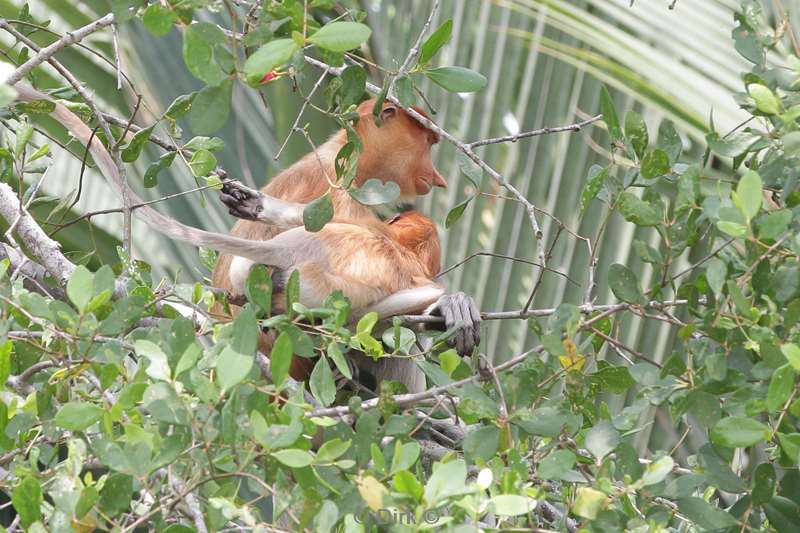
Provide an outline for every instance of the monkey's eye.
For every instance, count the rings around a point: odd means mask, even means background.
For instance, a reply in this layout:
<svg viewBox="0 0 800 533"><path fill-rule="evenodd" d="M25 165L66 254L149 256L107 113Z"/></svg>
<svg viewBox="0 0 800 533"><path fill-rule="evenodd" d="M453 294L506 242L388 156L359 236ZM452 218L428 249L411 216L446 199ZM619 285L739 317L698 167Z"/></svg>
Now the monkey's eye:
<svg viewBox="0 0 800 533"><path fill-rule="evenodd" d="M391 219L387 220L387 224L391 225L392 224L396 222L400 219L402 215L400 214L395 214Z"/></svg>
<svg viewBox="0 0 800 533"><path fill-rule="evenodd" d="M381 112L381 120L386 120L391 117L395 115L397 108L396 106L390 104L383 108Z"/></svg>

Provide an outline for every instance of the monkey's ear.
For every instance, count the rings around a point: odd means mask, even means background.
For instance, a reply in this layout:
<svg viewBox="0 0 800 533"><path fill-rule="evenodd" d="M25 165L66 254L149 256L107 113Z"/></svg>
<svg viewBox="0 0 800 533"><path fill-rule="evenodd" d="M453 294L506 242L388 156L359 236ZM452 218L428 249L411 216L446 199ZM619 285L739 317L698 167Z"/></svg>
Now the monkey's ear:
<svg viewBox="0 0 800 533"><path fill-rule="evenodd" d="M388 104L382 109L381 114L381 121L385 121L389 119L394 116L397 112L397 107L391 104Z"/></svg>

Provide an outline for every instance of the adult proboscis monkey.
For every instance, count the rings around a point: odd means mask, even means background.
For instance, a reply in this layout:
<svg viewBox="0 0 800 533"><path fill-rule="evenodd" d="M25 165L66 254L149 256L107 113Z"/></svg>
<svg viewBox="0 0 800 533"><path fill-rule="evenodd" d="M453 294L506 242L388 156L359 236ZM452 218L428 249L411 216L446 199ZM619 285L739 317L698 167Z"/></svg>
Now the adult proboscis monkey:
<svg viewBox="0 0 800 533"><path fill-rule="evenodd" d="M411 204L418 195L425 195L435 186L445 187L447 183L432 163L431 148L439 139L437 134L427 129L402 109L389 102L384 103L380 115L381 126L376 125L371 114L376 101L368 100L357 106L360 119L354 127L363 145L354 182L358 187L371 178L396 182L400 189L399 203ZM266 195L291 203L307 204L330 190L335 221L379 221L372 208L360 204L345 189L329 187L335 176L335 158L348 139L346 130L339 130L329 140L271 179L261 190ZM426 311L443 315L447 329L461 322L462 327L451 340L460 353L467 354L479 343L480 316L472 299L462 293L441 295L432 307L414 302L416 295L412 289L396 296L411 313ZM260 219L256 210L246 214L231 212L248 219L238 221L230 233L236 237L259 240L269 239L285 230L284 225L264 222L264 218L275 217L276 213L268 213L270 206L264 206L261 213L269 215ZM369 370L377 373L376 380L393 379L402 382L411 390L424 386L421 374L412 360L386 358ZM238 294L253 262L221 254L213 276L214 285Z"/></svg>

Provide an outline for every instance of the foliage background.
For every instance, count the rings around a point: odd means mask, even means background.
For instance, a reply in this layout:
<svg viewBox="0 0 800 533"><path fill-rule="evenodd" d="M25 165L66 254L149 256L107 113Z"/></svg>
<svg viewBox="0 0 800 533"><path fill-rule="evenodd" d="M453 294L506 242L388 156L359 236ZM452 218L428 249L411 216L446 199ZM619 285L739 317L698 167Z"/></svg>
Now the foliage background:
<svg viewBox="0 0 800 533"><path fill-rule="evenodd" d="M722 0L678 0L671 11L667 1L597 0L590 1L528 0L443 0L434 27L444 18L454 19L453 40L438 59L443 64L463 64L489 77L489 87L474 96L431 91L437 122L463 139L470 140L575 122L598 111L601 84L609 86L621 117L627 109L639 110L653 137L663 119L673 121L684 139L684 157L695 160L703 154L710 116L717 131L727 132L747 117L730 95L741 88L741 74L750 64L732 52L730 35L738 2ZM576 134L551 135L486 148L482 155L512 181L534 203L583 236L594 237L605 208L595 201L582 218L576 209L591 164L606 165L611 158L605 135L597 126ZM236 91L231 122L218 135L227 141L219 158L224 167L247 183L258 185L308 151L306 142L295 134L278 162L273 160L302 101L285 82L267 88L267 109L253 91ZM478 196L451 230L441 232L447 266L477 252L489 252L535 260L535 249L523 209L500 197ZM183 65L179 32L155 40L136 20L120 30L125 71L135 79L155 117L178 95L201 88ZM483 311L517 310L525 304L533 282L529 266L492 257L478 257L447 275L449 286L474 295ZM379 64L391 65L401 61L418 32L429 1L363 1L373 33L368 50ZM634 255L632 243L637 239L657 247L659 236L652 228L637 227L615 214L610 220L599 248L597 303L616 302L605 276L612 263L629 265L645 287L652 279L653 269ZM565 302L581 303L589 254L578 240L561 236L549 264L573 280L549 274L532 305L545 308ZM134 253L152 264L157 274L177 275L186 282L209 274L198 269L197 250L170 242L136 222ZM95 91L102 106L124 115L131 98L117 91L114 67L74 47L64 53L63 62ZM682 345L673 325L626 316L620 328L622 342L661 363ZM457 170L454 147L442 144L436 151L437 164L451 187L422 199L420 207L442 224L449 210L474 192ZM74 258L96 253L95 266L106 259L121 232L120 216L95 217L90 231L96 242L86 243L87 225L63 232L62 241ZM103 1L42 0L30 3L32 14L41 20L51 18L53 28L63 30L86 24L108 9ZM498 363L534 344L534 337L527 321L503 321L486 325L482 350ZM678 443L683 428L653 406L642 415L634 439L640 455ZM218 203L190 197L176 199L158 207L188 224L224 231L232 222ZM74 191L80 162L65 154L54 163L61 173L44 184L46 194L60 198ZM117 206L118 201L98 176L90 175L76 213ZM194 186L190 173L175 166L151 194L158 197ZM675 459L684 459L707 441L705 430L695 427L677 449ZM315 142L333 131L329 121L310 112L307 117ZM634 393L603 397L614 414L633 402ZM676 273L703 255L705 251L688 253L671 267ZM92 37L92 44L110 53L112 45L106 32ZM0 16L14 17L20 4L0 0ZM557 232L557 226L544 217L545 238L548 244ZM488 178L483 178L482 192L501 193ZM772 64L780 63L785 53L780 48L768 57ZM731 173L723 160L707 172ZM798 28L800 10L790 10L791 23ZM226 21L222 9L212 19ZM776 3L764 6L771 17Z"/></svg>
<svg viewBox="0 0 800 533"><path fill-rule="evenodd" d="M524 0L443 0L433 27L448 17L454 19L453 39L436 60L444 64L462 64L487 75L491 84L479 94L461 96L429 89L439 124L466 141L575 122L597 112L599 89L603 82L616 90L615 98L621 117L627 109L638 109L653 132L664 118L674 121L686 144L684 152L699 155L711 112L719 131L728 131L746 117L731 97L748 62L730 51L733 14L740 6L735 0L679 0L671 11L665 1L594 0L590 1ZM595 202L582 220L576 208L591 164L606 164L611 155L594 127L579 134L551 135L488 147L481 155L511 180L531 201L580 234L593 238L603 206ZM451 185L447 191L437 190L422 200L420 207L440 224L445 267L479 251L535 260L534 243L524 211L511 202L485 196L477 198L453 228L444 232L443 224L446 213L471 193L469 184L458 171L454 147L443 143L435 151L436 164ZM305 139L294 134L278 162L273 159L303 101L285 82L267 88L268 110L253 91L236 90L230 122L216 135L227 140L219 161L246 184L259 185L310 149ZM121 28L123 63L154 110L160 112L177 96L203 87L184 66L179 31L155 40L137 20ZM534 281L529 266L493 257L476 257L446 276L448 287L474 295L482 311L518 310L525 304ZM392 65L402 61L430 6L429 0L363 0L373 32L369 50L379 64ZM651 228L637 228L614 215L599 247L597 303L615 302L604 276L612 263L628 264L646 287L653 270L635 257L631 244L635 238L656 245L658 237ZM552 307L564 302L580 303L589 254L576 239L563 238L555 248L550 266L566 274L577 284L549 273L533 307ZM195 248L168 240L135 219L134 251L160 272L186 281L199 279ZM123 113L113 65L103 64L78 49L65 52L64 63L89 82L101 101ZM482 350L500 362L534 343L526 321L499 321L485 325ZM105 9L104 2L31 1L31 12L41 20L52 19L53 29L74 27L88 23ZM191 196L171 200L159 207L190 225L224 231L232 222L219 202L201 203ZM646 347L660 363L674 349L674 327L632 318L621 340L631 347ZM68 244L75 252L108 254L108 243L122 232L121 216L104 216L93 219L98 246L85 246L85 226L74 230ZM77 212L117 207L119 202L100 176L91 173ZM188 169L174 165L150 194L159 197L195 186ZM318 114L305 114L316 144L336 127ZM60 179L45 183L45 192L59 198L75 190L74 180ZM81 163L67 154L56 161L66 176L76 175ZM20 4L1 0L0 15L13 18ZM671 422L659 418L656 425L677 441ZM545 240L551 242L557 227L544 217ZM486 176L481 187L484 192L500 193ZM112 45L104 34L93 38L107 49ZM624 397L611 399L614 409L623 408ZM640 443L645 450L650 431L644 430ZM674 265L676 271L689 265L690 257ZM800 13L789 10L797 25ZM306 92L316 79L308 79Z"/></svg>

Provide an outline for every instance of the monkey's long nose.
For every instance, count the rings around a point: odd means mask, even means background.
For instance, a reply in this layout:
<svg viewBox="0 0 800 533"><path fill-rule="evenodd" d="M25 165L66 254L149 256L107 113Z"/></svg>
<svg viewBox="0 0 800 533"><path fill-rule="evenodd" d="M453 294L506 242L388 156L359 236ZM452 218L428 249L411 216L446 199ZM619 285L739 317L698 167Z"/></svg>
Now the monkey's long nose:
<svg viewBox="0 0 800 533"><path fill-rule="evenodd" d="M433 185L438 187L447 188L448 185L446 180L439 174L439 172L434 169L433 176Z"/></svg>

